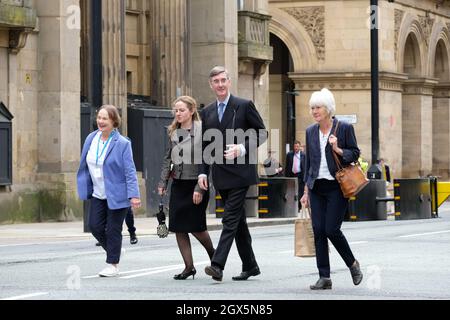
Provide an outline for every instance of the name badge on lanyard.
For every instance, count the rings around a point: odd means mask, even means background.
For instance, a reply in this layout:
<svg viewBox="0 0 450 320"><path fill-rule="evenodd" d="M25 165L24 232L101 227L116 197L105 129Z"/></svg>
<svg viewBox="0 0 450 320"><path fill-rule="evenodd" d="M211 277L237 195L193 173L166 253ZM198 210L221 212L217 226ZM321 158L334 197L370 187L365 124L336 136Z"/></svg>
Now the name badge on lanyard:
<svg viewBox="0 0 450 320"><path fill-rule="evenodd" d="M96 168L93 170L93 174L94 178L98 178L96 179L102 178L102 169L100 168Z"/></svg>
<svg viewBox="0 0 450 320"><path fill-rule="evenodd" d="M96 157L96 165L98 166L99 159L101 158L107 147L114 134L114 130L110 135L103 147L101 153L99 154L100 143L101 139L101 133L99 136L97 148ZM99 168L100 172L100 178L101 176L101 171Z"/></svg>

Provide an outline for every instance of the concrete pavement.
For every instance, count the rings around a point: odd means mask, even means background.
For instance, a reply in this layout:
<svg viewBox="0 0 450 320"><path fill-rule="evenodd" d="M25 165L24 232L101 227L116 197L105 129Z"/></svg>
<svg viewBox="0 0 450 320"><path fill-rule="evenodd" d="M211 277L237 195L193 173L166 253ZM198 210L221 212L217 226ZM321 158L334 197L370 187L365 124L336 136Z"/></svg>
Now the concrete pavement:
<svg viewBox="0 0 450 320"><path fill-rule="evenodd" d="M83 221L76 221L74 222L52 222L42 223L20 224L0 225L0 246L5 245L42 242L46 242L66 240L82 240L93 236L89 233L83 233ZM156 235L156 230L158 223L156 217L138 217L134 219L138 236ZM297 217L283 218L267 218L247 217L247 224L251 227L289 224L293 224ZM221 218L217 218L211 214L207 216L207 223L209 231L222 229ZM450 202L445 202L439 209L439 214L450 214ZM123 233L124 236L129 236L124 222ZM389 215L387 220L395 220L394 216Z"/></svg>
<svg viewBox="0 0 450 320"><path fill-rule="evenodd" d="M42 223L20 224L0 225L0 246L5 245L29 243L58 241L63 240L80 240L92 237L90 233L83 233L83 221L76 221L74 222L50 222ZM158 225L156 217L136 217L135 222L137 236L152 235L156 235L156 229ZM247 220L249 227L274 225L291 224L298 218L264 218L248 217ZM216 218L215 215L207 215L207 221L208 231L222 229L221 218ZM123 236L128 236L126 225L124 223L123 232Z"/></svg>

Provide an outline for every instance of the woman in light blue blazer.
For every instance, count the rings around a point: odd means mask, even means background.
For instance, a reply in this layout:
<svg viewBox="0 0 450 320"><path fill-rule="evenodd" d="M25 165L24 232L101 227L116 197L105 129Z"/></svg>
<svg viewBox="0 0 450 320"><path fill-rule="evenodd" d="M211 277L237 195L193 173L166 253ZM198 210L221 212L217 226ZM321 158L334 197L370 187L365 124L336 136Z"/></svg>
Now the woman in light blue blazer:
<svg viewBox="0 0 450 320"><path fill-rule="evenodd" d="M110 105L106 105L101 107L97 115L97 122L98 130L92 133L87 137L82 151L79 170L77 176L77 184L79 197L83 200L90 200L89 226L93 235L105 250L107 255L106 261L107 265L99 274L100 277L110 277L117 276L119 272L118 266L120 259L122 240L122 226L128 210L130 206L134 209L140 208L141 203L136 171L132 153L131 142L120 134L117 129L120 125L121 119L117 107Z"/></svg>

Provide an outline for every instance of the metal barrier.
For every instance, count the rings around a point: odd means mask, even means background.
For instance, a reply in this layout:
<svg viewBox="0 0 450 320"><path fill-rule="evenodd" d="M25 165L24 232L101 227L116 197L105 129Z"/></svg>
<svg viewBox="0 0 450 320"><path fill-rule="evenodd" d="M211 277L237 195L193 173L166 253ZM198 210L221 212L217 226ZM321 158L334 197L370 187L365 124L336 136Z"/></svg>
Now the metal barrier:
<svg viewBox="0 0 450 320"><path fill-rule="evenodd" d="M260 178L261 182L259 186L259 208L258 212L260 218L274 218L297 217L298 213L298 180L296 177L292 178L280 177L274 177L270 178Z"/></svg>
<svg viewBox="0 0 450 320"><path fill-rule="evenodd" d="M440 207L439 206L445 201L449 198L450 194L450 182L437 182L435 197L436 199L436 207ZM437 212L437 208L436 208L436 212Z"/></svg>
<svg viewBox="0 0 450 320"><path fill-rule="evenodd" d="M298 186L298 182L297 178L272 177L274 178L260 178L257 194L253 193L250 189L246 197L246 207L250 207L257 199L258 210L257 210L259 218L275 218L296 217L298 212L298 198L297 194ZM219 218L223 217L224 207L222 197L217 193L215 199L216 201L216 217ZM249 217L254 216L251 210L246 210L246 216Z"/></svg>
<svg viewBox="0 0 450 320"><path fill-rule="evenodd" d="M433 209L432 193L433 179L427 178L419 178L415 179L394 179L394 191L395 213L395 220L426 219L438 216L437 215L437 210Z"/></svg>
<svg viewBox="0 0 450 320"><path fill-rule="evenodd" d="M366 187L358 193L358 195L349 199L349 205L347 214L345 218L346 221L359 221L382 220L387 220L387 208L386 201L390 201L391 199L386 197L386 181L378 179L371 179Z"/></svg>

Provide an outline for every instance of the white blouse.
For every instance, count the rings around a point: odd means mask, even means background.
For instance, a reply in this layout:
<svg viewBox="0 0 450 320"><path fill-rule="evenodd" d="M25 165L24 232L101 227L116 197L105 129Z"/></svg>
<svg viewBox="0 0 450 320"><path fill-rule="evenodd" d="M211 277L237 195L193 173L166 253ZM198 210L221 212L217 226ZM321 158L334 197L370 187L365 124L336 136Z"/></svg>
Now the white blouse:
<svg viewBox="0 0 450 320"><path fill-rule="evenodd" d="M326 159L326 156L325 149L327 145L330 133L329 131L325 136L320 130L319 128L318 132L319 136L321 154L321 158L318 176L317 179L335 180L333 176L330 173Z"/></svg>
<svg viewBox="0 0 450 320"><path fill-rule="evenodd" d="M103 169L104 160L108 150L111 139L109 139L106 141L102 141L100 137L102 133L98 132L93 139L89 150L86 159L90 174L93 184L93 197L101 200L105 200L106 198L105 186L104 182ZM97 153L98 155L98 163L97 160Z"/></svg>

